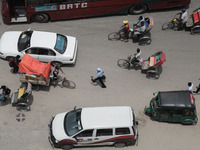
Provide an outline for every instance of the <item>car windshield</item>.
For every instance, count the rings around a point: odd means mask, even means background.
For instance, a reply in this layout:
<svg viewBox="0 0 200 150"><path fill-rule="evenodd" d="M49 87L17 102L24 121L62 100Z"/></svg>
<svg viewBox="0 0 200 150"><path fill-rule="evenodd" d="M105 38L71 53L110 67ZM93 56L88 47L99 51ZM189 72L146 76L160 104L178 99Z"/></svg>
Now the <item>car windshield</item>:
<svg viewBox="0 0 200 150"><path fill-rule="evenodd" d="M81 130L82 130L81 119L81 109L76 109L78 110L74 110L67 113L65 117L64 124L65 131L68 136L71 136L75 134Z"/></svg>
<svg viewBox="0 0 200 150"><path fill-rule="evenodd" d="M33 31L24 31L26 32L22 32L19 38L18 43L18 51L20 52L25 49L29 47L30 47L30 41Z"/></svg>
<svg viewBox="0 0 200 150"><path fill-rule="evenodd" d="M58 52L62 54L66 51L67 43L67 37L59 34L57 34L57 38L56 43L54 49Z"/></svg>

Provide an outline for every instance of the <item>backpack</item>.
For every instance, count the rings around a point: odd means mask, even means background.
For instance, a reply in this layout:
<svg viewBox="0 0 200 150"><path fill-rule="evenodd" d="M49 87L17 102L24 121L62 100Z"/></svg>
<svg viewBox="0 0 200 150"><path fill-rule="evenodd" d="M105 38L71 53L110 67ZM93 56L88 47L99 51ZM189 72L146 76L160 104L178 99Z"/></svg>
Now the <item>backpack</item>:
<svg viewBox="0 0 200 150"><path fill-rule="evenodd" d="M14 61L12 57L10 60L9 58L9 66L12 67L14 66Z"/></svg>

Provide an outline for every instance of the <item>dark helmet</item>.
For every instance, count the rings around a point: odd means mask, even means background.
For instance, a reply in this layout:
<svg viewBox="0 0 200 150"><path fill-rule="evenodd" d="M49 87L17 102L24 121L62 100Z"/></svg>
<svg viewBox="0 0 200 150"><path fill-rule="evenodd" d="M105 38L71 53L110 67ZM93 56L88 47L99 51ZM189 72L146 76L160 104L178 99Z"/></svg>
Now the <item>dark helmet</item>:
<svg viewBox="0 0 200 150"><path fill-rule="evenodd" d="M143 16L139 16L139 20L142 20L143 18Z"/></svg>
<svg viewBox="0 0 200 150"><path fill-rule="evenodd" d="M180 10L183 12L185 12L187 10L184 8Z"/></svg>
<svg viewBox="0 0 200 150"><path fill-rule="evenodd" d="M140 51L140 49L138 47L137 50L138 54Z"/></svg>
<svg viewBox="0 0 200 150"><path fill-rule="evenodd" d="M2 85L0 89L6 90L6 86L4 85Z"/></svg>
<svg viewBox="0 0 200 150"><path fill-rule="evenodd" d="M191 86L193 84L190 82L188 82L188 86Z"/></svg>
<svg viewBox="0 0 200 150"><path fill-rule="evenodd" d="M15 56L18 58L20 58L20 55Z"/></svg>
<svg viewBox="0 0 200 150"><path fill-rule="evenodd" d="M60 69L60 65L57 64L55 67L56 69Z"/></svg>

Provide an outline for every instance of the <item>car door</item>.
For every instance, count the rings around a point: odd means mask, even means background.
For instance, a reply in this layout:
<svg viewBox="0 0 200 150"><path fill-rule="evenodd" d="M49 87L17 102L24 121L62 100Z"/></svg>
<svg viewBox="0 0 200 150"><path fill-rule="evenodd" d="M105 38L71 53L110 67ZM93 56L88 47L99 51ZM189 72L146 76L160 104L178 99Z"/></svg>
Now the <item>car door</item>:
<svg viewBox="0 0 200 150"><path fill-rule="evenodd" d="M56 56L56 53L52 50L51 49L39 48L39 61L44 62L50 62L54 60Z"/></svg>
<svg viewBox="0 0 200 150"><path fill-rule="evenodd" d="M94 130L92 129L90 130L85 130L81 132L77 135L75 137L76 141L77 139L78 146L86 146L91 145L94 141Z"/></svg>
<svg viewBox="0 0 200 150"><path fill-rule="evenodd" d="M96 132L94 140L94 144L97 145L111 145L115 142L112 141L113 137L113 129L111 128L107 129L97 129Z"/></svg>
<svg viewBox="0 0 200 150"><path fill-rule="evenodd" d="M34 58L38 60L39 60L39 52L38 48L30 48L24 51L26 52L24 53L28 54Z"/></svg>

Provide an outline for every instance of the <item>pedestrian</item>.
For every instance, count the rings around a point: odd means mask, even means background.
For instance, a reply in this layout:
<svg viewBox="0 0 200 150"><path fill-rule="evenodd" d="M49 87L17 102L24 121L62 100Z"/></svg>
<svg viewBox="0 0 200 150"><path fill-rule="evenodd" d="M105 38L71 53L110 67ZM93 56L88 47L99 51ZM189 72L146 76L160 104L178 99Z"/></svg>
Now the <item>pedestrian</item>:
<svg viewBox="0 0 200 150"><path fill-rule="evenodd" d="M192 94L193 90L193 83L192 82L188 82L188 86L187 90L191 92Z"/></svg>
<svg viewBox="0 0 200 150"><path fill-rule="evenodd" d="M195 92L194 90L193 93L198 93L200 90L200 83L199 85L195 87L197 88ZM199 78L199 80L200 80L200 79Z"/></svg>
<svg viewBox="0 0 200 150"><path fill-rule="evenodd" d="M101 68L97 68L97 75L95 77L91 76L91 79L93 83L97 81L97 79L100 83L102 88L106 88L106 87L103 81L105 79L105 75L104 74L103 76L104 72Z"/></svg>
<svg viewBox="0 0 200 150"><path fill-rule="evenodd" d="M17 73L19 69L19 60L20 56L18 54L15 58L14 56L13 70L13 73Z"/></svg>

